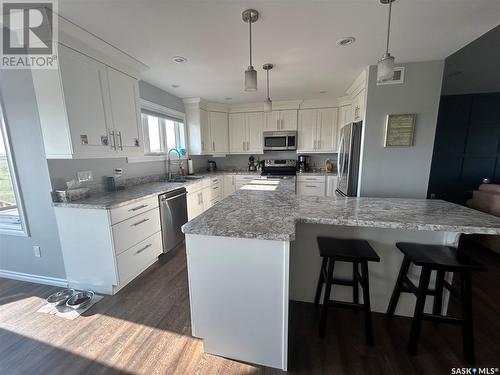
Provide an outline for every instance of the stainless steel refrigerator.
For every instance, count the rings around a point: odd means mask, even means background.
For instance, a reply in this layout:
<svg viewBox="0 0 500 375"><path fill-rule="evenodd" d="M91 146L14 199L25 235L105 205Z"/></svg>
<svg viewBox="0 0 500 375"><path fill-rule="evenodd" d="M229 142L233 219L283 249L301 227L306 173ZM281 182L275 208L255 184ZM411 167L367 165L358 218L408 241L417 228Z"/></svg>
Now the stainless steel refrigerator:
<svg viewBox="0 0 500 375"><path fill-rule="evenodd" d="M359 171L362 130L362 122L357 122L348 124L342 127L340 132L339 147L339 151L337 161L337 186L336 193L342 196L357 196Z"/></svg>

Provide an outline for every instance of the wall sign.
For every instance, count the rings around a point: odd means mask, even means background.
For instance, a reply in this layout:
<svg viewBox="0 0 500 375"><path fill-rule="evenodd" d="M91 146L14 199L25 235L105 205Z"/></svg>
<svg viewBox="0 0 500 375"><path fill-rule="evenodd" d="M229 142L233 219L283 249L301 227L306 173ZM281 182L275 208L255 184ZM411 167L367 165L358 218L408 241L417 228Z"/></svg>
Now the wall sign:
<svg viewBox="0 0 500 375"><path fill-rule="evenodd" d="M416 114L391 114L387 115L384 147L408 147L413 146L416 118Z"/></svg>

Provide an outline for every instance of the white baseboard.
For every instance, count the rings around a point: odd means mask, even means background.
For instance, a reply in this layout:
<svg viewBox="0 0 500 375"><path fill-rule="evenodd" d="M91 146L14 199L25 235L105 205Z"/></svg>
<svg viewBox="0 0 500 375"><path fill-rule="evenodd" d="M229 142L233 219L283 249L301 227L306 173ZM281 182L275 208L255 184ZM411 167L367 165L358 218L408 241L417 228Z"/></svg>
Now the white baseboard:
<svg viewBox="0 0 500 375"><path fill-rule="evenodd" d="M0 269L0 277L18 280L23 281L48 285L66 288L68 287L68 283L66 279L57 278L49 277L18 272Z"/></svg>

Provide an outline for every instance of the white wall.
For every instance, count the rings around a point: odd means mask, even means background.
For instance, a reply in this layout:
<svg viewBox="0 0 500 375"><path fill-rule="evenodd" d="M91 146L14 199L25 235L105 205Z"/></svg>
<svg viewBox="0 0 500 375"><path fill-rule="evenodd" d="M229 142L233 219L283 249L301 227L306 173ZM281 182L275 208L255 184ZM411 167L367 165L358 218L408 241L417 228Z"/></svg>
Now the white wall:
<svg viewBox="0 0 500 375"><path fill-rule="evenodd" d="M361 188L361 196L388 197L426 198L430 171L441 89L444 61L417 62L397 65L406 67L404 85L376 85L376 66L370 66L365 121L364 149L362 159ZM403 114L406 113L417 113L417 118L414 142L413 147L384 148L385 123L387 114Z"/></svg>
<svg viewBox="0 0 500 375"><path fill-rule="evenodd" d="M65 279L65 272L60 244L50 192L51 188L42 140L36 101L30 71L26 70L0 70L0 91L5 108L5 116L11 139L11 146L17 169L18 176L30 233L29 237L6 235L0 235L0 269L11 271ZM34 255L33 244L41 247L42 257L37 259Z"/></svg>

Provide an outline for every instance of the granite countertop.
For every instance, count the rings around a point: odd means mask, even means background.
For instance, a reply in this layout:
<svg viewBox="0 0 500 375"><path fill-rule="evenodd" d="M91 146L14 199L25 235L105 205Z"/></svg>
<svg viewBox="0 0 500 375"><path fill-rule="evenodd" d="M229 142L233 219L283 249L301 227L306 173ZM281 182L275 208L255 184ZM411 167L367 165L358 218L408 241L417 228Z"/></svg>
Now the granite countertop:
<svg viewBox="0 0 500 375"><path fill-rule="evenodd" d="M184 233L193 234L268 240L291 241L295 240L295 226L297 222L322 224L417 230L443 231L467 233L500 234L500 218L441 200L382 198L355 198L298 196L294 194L293 180L282 180L277 191L237 191L183 226Z"/></svg>
<svg viewBox="0 0 500 375"><path fill-rule="evenodd" d="M128 187L126 189L114 192L93 193L90 197L70 202L53 202L54 207L86 208L91 209L110 209L133 203L152 196L164 193L183 187L187 187L200 181L204 178L208 178L219 175L247 174L259 176L261 172L251 172L243 170L233 170L229 171L223 171L196 173L196 176L203 178L192 179L186 182L170 182L164 181L150 182Z"/></svg>

